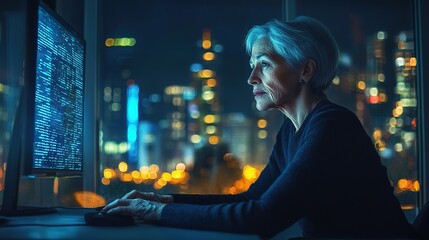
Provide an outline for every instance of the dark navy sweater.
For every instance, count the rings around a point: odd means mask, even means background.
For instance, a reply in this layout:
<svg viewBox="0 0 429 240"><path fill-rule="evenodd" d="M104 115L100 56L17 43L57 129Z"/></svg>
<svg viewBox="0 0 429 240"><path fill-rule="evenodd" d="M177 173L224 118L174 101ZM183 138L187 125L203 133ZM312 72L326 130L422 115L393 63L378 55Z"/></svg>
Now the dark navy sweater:
<svg viewBox="0 0 429 240"><path fill-rule="evenodd" d="M313 109L297 132L290 120L286 118L279 132L269 161L256 182L245 192L237 195L173 194L175 203L167 204L163 210L161 219L158 224L175 227L255 234L270 238L299 221L304 236L327 237L412 237L415 231L405 217L388 178L385 167L381 163L380 158L371 140L355 115L349 110L324 99Z"/></svg>

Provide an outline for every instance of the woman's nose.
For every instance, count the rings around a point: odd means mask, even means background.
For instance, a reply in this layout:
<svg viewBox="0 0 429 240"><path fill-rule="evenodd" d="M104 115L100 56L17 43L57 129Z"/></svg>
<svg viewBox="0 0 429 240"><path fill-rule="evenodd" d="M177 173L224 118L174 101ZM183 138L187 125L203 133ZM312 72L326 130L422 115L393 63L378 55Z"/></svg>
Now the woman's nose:
<svg viewBox="0 0 429 240"><path fill-rule="evenodd" d="M252 69L252 70L249 76L247 81L249 85L259 84L258 83L260 82L260 78L258 76L255 71L256 68Z"/></svg>

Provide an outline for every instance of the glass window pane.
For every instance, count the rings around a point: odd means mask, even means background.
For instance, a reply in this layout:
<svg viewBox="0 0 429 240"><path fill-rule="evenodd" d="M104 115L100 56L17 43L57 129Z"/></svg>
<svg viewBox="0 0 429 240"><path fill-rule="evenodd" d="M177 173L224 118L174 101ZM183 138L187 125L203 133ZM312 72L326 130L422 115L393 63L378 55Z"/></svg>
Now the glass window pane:
<svg viewBox="0 0 429 240"><path fill-rule="evenodd" d="M314 17L326 24L338 41L341 53L340 66L337 77L329 91L328 95L333 101L344 105L356 113L372 138L386 167L396 195L399 199L404 210L414 210L417 203L417 194L420 188L417 176L416 159L416 63L413 34L413 1L332 1L305 0L303 1L289 1L289 7L295 7L296 15L306 15ZM416 211L407 211L412 218Z"/></svg>
<svg viewBox="0 0 429 240"><path fill-rule="evenodd" d="M247 31L255 24L260 24L275 18L282 19L282 0L258 1L119 1L107 0L102 2L101 76L99 88L100 126L100 151L101 173L100 193L108 200L116 198L133 189L174 193L236 193L245 190L266 163L281 118L273 112L259 114L253 106L252 88L246 82L250 72L249 58L245 52L243 42Z"/></svg>

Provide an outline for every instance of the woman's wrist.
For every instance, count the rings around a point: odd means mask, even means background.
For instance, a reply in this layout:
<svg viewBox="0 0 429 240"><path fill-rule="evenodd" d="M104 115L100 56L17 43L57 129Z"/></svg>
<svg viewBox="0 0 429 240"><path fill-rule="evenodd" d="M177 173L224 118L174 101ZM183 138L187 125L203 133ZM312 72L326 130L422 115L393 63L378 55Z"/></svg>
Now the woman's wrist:
<svg viewBox="0 0 429 240"><path fill-rule="evenodd" d="M160 221L162 217L162 212L164 208L167 205L162 203L161 205L160 203L156 210L155 215L155 221Z"/></svg>
<svg viewBox="0 0 429 240"><path fill-rule="evenodd" d="M171 195L159 195L159 198L162 203L173 203L174 201L174 197Z"/></svg>

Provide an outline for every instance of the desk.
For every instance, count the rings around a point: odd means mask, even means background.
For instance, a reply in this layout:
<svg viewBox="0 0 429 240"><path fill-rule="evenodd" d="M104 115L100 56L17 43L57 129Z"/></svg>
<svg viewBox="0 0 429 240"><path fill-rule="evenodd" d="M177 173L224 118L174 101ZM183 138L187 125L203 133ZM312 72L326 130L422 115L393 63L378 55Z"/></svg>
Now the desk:
<svg viewBox="0 0 429 240"><path fill-rule="evenodd" d="M172 228L146 224L138 224L134 226L118 227L99 227L89 226L85 224L83 215L87 212L95 210L89 209L71 209L59 208L57 213L33 216L8 217L7 223L0 225L0 239L126 239L166 239L179 240L183 239L190 240L194 239L197 240L227 240L232 239L236 240L259 239L257 235L249 235L217 232Z"/></svg>

